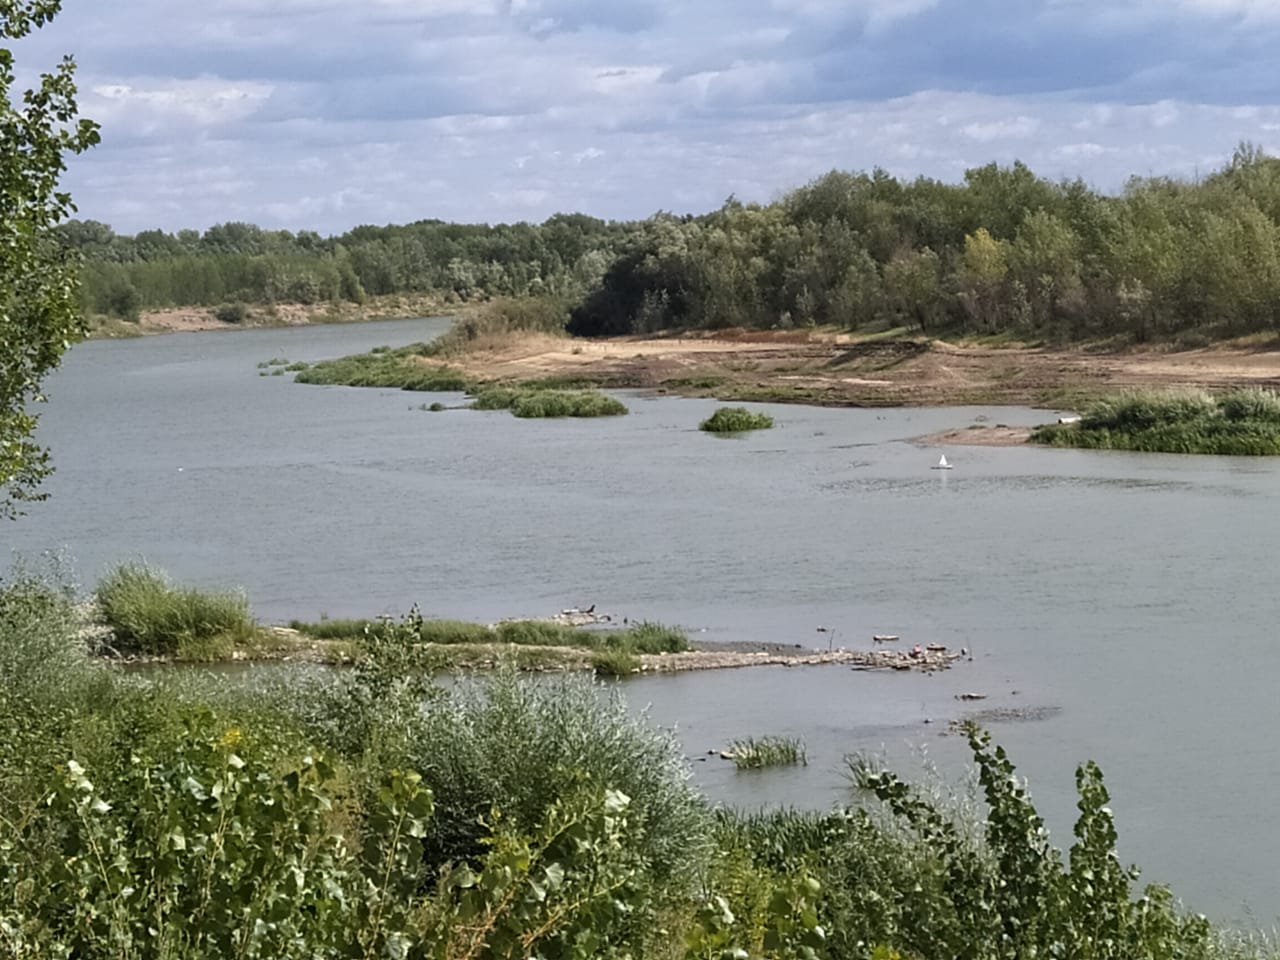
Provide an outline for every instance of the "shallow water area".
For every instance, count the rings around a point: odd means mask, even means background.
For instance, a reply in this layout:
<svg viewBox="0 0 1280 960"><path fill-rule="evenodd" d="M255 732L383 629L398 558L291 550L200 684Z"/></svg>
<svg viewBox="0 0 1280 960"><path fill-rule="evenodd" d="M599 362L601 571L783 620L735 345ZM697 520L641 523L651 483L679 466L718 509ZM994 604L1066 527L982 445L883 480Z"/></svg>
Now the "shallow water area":
<svg viewBox="0 0 1280 960"><path fill-rule="evenodd" d="M774 667L634 679L620 684L625 697L657 722L678 727L700 784L717 801L824 806L847 798L841 759L849 751L883 749L898 766L916 765L921 745L946 772L964 770L964 744L947 722L981 710L1030 783L1059 845L1070 845L1075 764L1097 759L1113 795L1123 853L1200 910L1235 919L1246 903L1264 926L1280 912L1273 881L1280 836L1258 824L1280 785L1280 744L1266 734L1274 715L1270 677L1280 670L1271 571L1280 523L1280 463L1270 460L1139 455L1016 447L925 446L916 438L973 423L1034 424L1054 412L1003 408L864 410L749 404L774 416L776 428L725 440L696 430L718 403L629 393L630 416L595 420L520 421L503 412L421 411L423 403L464 404L463 396L293 385L291 376L259 376L258 362L312 360L420 340L446 329L445 320L159 336L76 345L50 383L39 436L54 452L50 499L4 530L5 545L27 555L64 547L88 585L111 563L142 555L183 582L244 585L260 618L270 621L402 613L416 602L425 614L490 621L594 604L615 616L682 624L696 640L870 647L873 633L970 650L973 658L935 674ZM809 767L738 774L717 752L736 736L801 735ZM953 470L931 470L944 451Z"/></svg>

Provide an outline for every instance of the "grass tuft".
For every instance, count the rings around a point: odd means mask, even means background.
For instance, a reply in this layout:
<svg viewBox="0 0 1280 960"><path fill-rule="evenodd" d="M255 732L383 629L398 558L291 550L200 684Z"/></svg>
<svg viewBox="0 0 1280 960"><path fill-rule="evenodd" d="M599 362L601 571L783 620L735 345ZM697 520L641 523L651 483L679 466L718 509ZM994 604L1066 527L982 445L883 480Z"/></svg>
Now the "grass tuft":
<svg viewBox="0 0 1280 960"><path fill-rule="evenodd" d="M779 766L794 765L807 765L807 757L803 741L795 737L766 736L759 738L747 738L734 740L729 749L737 769L760 769Z"/></svg>

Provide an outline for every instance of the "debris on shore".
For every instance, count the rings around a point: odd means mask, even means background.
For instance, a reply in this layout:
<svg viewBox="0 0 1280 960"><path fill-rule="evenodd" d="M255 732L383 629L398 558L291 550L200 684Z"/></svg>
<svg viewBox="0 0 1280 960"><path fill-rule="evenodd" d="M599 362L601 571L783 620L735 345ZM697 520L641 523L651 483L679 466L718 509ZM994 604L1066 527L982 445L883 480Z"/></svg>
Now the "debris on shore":
<svg viewBox="0 0 1280 960"><path fill-rule="evenodd" d="M673 672L771 665L791 667L837 664L848 665L857 670L881 669L935 671L948 668L961 655L942 651L923 651L919 656L912 651L879 650L871 651L844 650L824 651L766 650L750 652L731 650L720 651L705 648L681 653L643 655L639 656L642 672Z"/></svg>

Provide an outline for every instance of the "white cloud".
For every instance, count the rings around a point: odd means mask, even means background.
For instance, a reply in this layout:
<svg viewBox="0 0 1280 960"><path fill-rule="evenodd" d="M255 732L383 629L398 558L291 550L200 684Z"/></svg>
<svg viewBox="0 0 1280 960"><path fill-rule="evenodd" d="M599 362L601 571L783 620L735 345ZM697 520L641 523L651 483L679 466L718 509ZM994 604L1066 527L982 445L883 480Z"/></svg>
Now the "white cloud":
<svg viewBox="0 0 1280 960"><path fill-rule="evenodd" d="M67 182L85 215L122 228L201 226L228 218L337 232L360 222L389 222L436 216L462 220L529 218L574 208L605 217L641 217L657 209L703 210L729 195L765 201L833 167L958 178L968 166L1020 158L1045 175L1080 176L1110 189L1135 172L1191 172L1217 150L1225 159L1237 141L1280 129L1271 53L1280 41L1280 0L1135 0L1131 5L1075 0L698 0L275 0L208 0L195 6L166 0L66 4L58 20L17 49L19 68L48 66L66 49L78 54L83 111L103 123L104 144L73 162Z"/></svg>
<svg viewBox="0 0 1280 960"><path fill-rule="evenodd" d="M194 80L172 80L165 83L146 82L128 83L121 82L95 84L81 99L81 109L106 127L155 129L169 123L192 123L203 128L227 124L250 117L270 97L272 86L259 83L229 83L212 78L201 78Z"/></svg>
<svg viewBox="0 0 1280 960"><path fill-rule="evenodd" d="M1028 116L1019 116L1012 119L969 123L960 128L961 134L972 140L985 143L1002 140L1020 140L1034 136L1040 125L1038 121Z"/></svg>

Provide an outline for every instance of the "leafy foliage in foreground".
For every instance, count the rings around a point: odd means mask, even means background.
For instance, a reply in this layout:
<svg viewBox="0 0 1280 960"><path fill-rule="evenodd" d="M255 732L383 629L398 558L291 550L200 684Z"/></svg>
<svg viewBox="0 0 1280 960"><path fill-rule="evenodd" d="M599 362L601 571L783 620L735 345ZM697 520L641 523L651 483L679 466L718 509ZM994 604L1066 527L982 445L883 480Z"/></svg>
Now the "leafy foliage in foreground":
<svg viewBox="0 0 1280 960"><path fill-rule="evenodd" d="M442 689L414 670L394 630L370 639L370 655L357 669L250 686L132 678L91 659L74 633L69 592L57 582L19 574L0 589L0 944L7 958L160 959L387 957L426 960L549 958L889 960L896 958L1202 960L1263 955L1260 950L1218 939L1203 918L1183 914L1162 887L1131 893L1135 873L1116 858L1116 832L1099 770L1088 763L1077 774L1080 814L1068 859L1055 850L1012 764L981 730L969 730L983 809L955 809L886 772L855 763L856 780L883 806L826 813L712 813L692 790L678 744L587 681L531 682L510 674Z"/></svg>
<svg viewBox="0 0 1280 960"><path fill-rule="evenodd" d="M774 423L773 418L766 414L754 412L742 407L721 407L699 425L699 430L716 433L739 433L753 430L773 428Z"/></svg>
<svg viewBox="0 0 1280 960"><path fill-rule="evenodd" d="M1262 388L1244 388L1217 397L1201 392L1132 392L1091 405L1078 423L1042 425L1033 432L1031 441L1055 446L1171 453L1234 455L1280 455L1280 395Z"/></svg>

